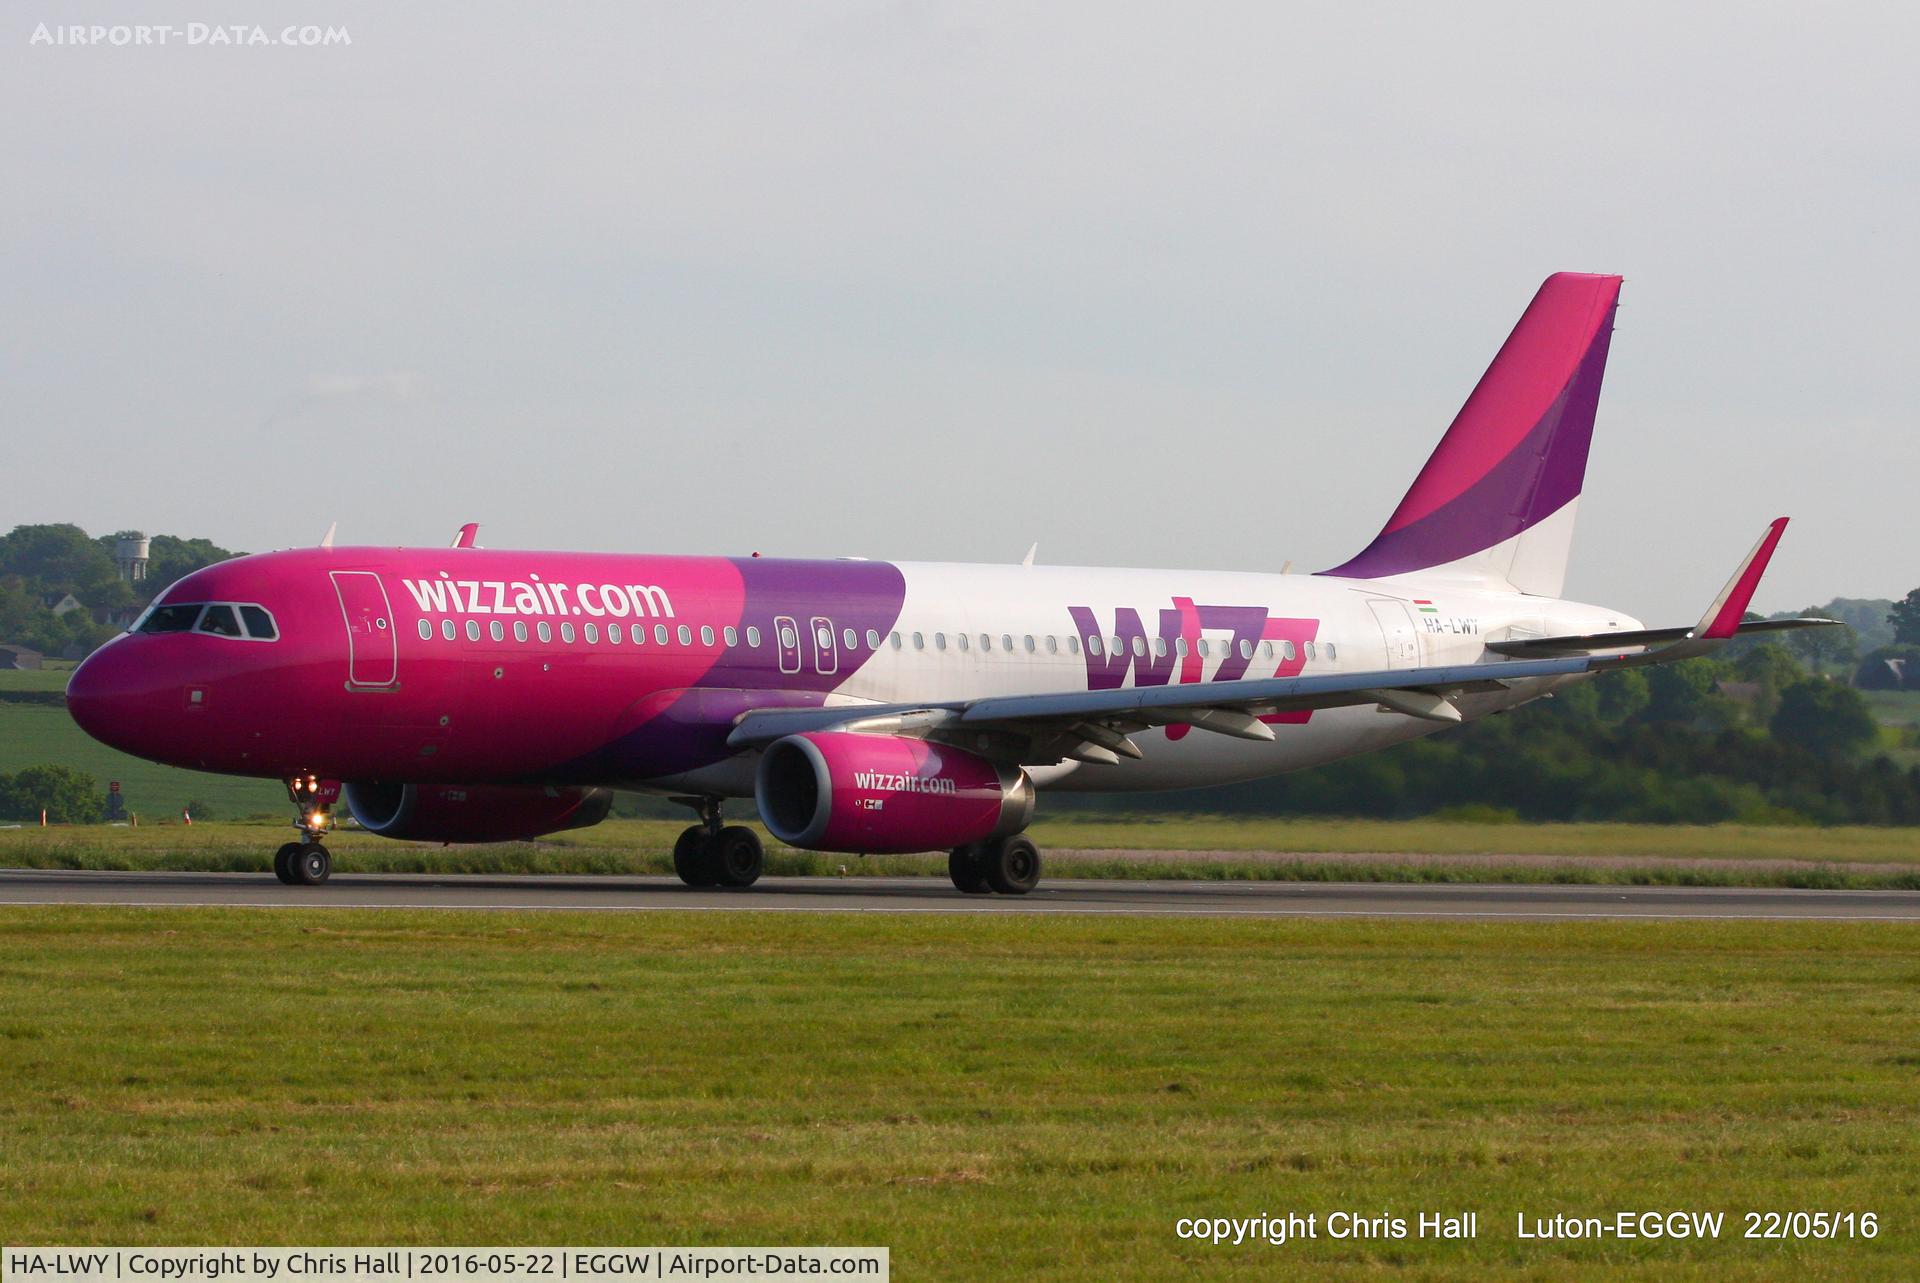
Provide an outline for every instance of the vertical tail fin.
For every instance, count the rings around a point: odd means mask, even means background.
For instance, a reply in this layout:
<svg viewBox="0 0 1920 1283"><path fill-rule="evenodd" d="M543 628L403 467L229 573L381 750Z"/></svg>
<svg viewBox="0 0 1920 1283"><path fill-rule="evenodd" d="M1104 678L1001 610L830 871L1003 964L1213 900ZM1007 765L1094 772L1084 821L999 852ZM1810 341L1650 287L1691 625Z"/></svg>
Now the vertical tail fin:
<svg viewBox="0 0 1920 1283"><path fill-rule="evenodd" d="M1547 278L1381 533L1363 552L1324 575L1374 579L1426 570L1508 585L1523 593L1555 597L1561 592L1621 281L1620 276L1559 273Z"/></svg>

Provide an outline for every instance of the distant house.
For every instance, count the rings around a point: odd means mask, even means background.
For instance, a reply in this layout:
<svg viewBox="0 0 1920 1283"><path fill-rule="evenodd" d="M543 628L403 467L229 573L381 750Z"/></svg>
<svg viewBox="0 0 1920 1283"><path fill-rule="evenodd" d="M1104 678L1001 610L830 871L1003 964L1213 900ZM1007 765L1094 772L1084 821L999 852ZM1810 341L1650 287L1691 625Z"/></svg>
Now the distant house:
<svg viewBox="0 0 1920 1283"><path fill-rule="evenodd" d="M73 611L85 609L84 605L72 593L49 594L42 598L42 604L57 617L62 616Z"/></svg>
<svg viewBox="0 0 1920 1283"><path fill-rule="evenodd" d="M37 670L43 667L43 655L39 652L28 647L9 645L0 645L0 670Z"/></svg>

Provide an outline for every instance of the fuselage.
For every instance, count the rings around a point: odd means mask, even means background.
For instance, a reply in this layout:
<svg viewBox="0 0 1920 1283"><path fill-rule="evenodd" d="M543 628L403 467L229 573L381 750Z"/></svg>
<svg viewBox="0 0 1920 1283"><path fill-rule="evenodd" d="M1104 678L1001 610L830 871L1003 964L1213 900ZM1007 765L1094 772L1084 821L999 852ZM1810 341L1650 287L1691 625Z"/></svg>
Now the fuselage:
<svg viewBox="0 0 1920 1283"><path fill-rule="evenodd" d="M199 571L170 587L140 624L87 659L69 685L69 708L89 733L126 751L171 764L240 775L451 784L594 785L743 797L753 792L754 755L729 750L726 735L748 710L842 704L964 701L978 697L1476 663L1489 640L1638 628L1621 612L1442 578L1348 579L1328 576L1034 566L360 547L302 549L244 557ZM1066 761L1028 771L1041 789L1112 790L1183 788L1243 780L1311 766L1429 733L1439 725L1369 705L1275 715L1271 743L1169 727L1138 735L1145 758L1111 765ZM1468 720L1542 696L1561 678L1461 699Z"/></svg>

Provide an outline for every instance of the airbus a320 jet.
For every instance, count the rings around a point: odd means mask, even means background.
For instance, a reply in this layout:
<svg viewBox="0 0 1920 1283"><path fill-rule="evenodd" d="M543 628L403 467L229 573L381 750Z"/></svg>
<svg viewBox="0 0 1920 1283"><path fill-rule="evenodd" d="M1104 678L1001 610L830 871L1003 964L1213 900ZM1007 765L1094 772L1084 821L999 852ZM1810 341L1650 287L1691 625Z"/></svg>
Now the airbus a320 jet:
<svg viewBox="0 0 1920 1283"><path fill-rule="evenodd" d="M1695 625L1650 629L1620 610L1560 598L1621 281L1614 275L1555 274L1544 283L1384 527L1356 557L1315 574L509 551L476 547L472 525L448 548L315 547L241 557L185 576L73 673L66 698L75 721L106 744L164 764L285 781L301 833L274 860L283 882L322 884L332 865L323 842L339 800L366 831L393 838L463 843L526 839L602 820L616 788L671 795L698 813L673 852L677 875L692 886L748 887L762 872L762 845L752 828L722 823L723 804L749 797L769 833L796 848L861 854L945 850L959 892L1021 894L1037 885L1042 855L1025 833L1041 792L1164 790L1247 781L1373 751L1513 708L1609 670L1705 655L1742 633L1831 622L1742 620L1786 519L1775 520Z"/></svg>

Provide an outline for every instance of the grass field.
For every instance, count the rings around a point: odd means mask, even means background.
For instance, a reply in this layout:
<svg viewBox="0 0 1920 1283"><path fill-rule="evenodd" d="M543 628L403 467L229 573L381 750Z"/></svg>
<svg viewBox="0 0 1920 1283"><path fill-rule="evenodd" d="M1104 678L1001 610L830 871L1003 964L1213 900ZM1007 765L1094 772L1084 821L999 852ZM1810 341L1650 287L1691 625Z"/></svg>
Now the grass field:
<svg viewBox="0 0 1920 1283"><path fill-rule="evenodd" d="M1219 817L1097 819L1065 818L1040 821L1031 832L1050 855L1048 877L1584 882L1920 888L1920 832L1911 829L1517 824L1468 824L1422 821L1228 819ZM345 827L327 839L340 872L447 872L671 874L671 845L686 821L611 820L593 828L554 835L536 842L456 847L388 841ZM0 829L0 867L267 871L271 851L293 834L282 822ZM886 874L945 877L945 856L852 857L795 851L768 840L770 874Z"/></svg>
<svg viewBox="0 0 1920 1283"><path fill-rule="evenodd" d="M63 692L72 670L76 665L70 661L46 661L40 670L0 670L0 691Z"/></svg>
<svg viewBox="0 0 1920 1283"><path fill-rule="evenodd" d="M1445 924L673 914L607 915L0 909L0 1241L11 1243L888 1243L898 1278L1570 1278L1610 1265L1641 1279L1907 1279L1920 1246L1920 1056L1914 1045L1920 943L1906 927L1820 924ZM1478 1240L1211 1246L1176 1239L1176 1217L1479 1210ZM1514 1217L1646 1208L1722 1210L1733 1228L1716 1242L1517 1242ZM1739 1212L1772 1208L1874 1211L1882 1229L1873 1241L1786 1243L1741 1240Z"/></svg>
<svg viewBox="0 0 1920 1283"><path fill-rule="evenodd" d="M264 814L277 815L286 810L285 789L276 782L216 775L158 765L119 752L87 736L60 705L0 702L0 773L14 773L28 766L55 764L90 773L104 792L109 780L120 780L129 808L149 819L165 815L176 816L187 801L203 802L211 815L231 817ZM46 672L0 673L0 677L42 678ZM56 690L65 687L62 675Z"/></svg>

